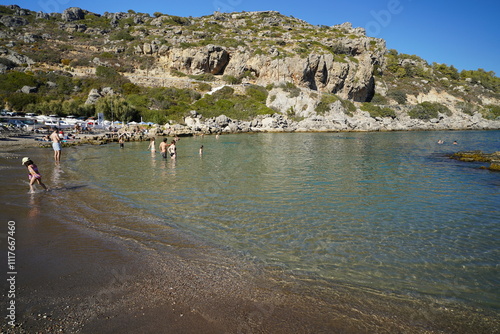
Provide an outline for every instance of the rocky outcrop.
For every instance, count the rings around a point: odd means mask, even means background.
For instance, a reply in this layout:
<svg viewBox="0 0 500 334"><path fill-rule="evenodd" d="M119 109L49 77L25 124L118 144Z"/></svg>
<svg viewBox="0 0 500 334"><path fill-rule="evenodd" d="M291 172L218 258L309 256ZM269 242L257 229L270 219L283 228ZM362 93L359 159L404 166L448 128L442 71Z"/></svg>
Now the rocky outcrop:
<svg viewBox="0 0 500 334"><path fill-rule="evenodd" d="M20 66L25 64L30 65L34 64L34 61L28 57L24 55L22 55L16 52L6 48L2 47L0 47L0 57L7 59L13 63L14 64Z"/></svg>
<svg viewBox="0 0 500 334"><path fill-rule="evenodd" d="M377 62L372 59L373 55L361 53L356 58L339 61L331 54L311 54L305 59L298 57L299 56L273 59L272 55L252 55L247 49L239 52L230 52L225 48L219 46L211 45L204 48L182 49L169 47L162 50L156 45L145 44L136 48L136 52L147 54L160 54L159 63L163 69L172 69L190 74L201 74L205 73L218 74L223 74L235 77L241 77L246 73L252 73L255 78L254 83L264 86L271 82L290 81L309 89L336 94L343 98L358 101L367 101L373 97L375 90L375 83L373 75L373 67ZM353 53L359 53L359 49L353 47Z"/></svg>
<svg viewBox="0 0 500 334"><path fill-rule="evenodd" d="M371 117L369 113L358 110L351 115L347 114L339 101L333 103L331 111L322 115L313 113L301 120L295 120L287 115L279 113L258 116L250 121L233 120L223 115L213 118L205 119L201 115L189 116L184 119L184 125L178 125L174 128L170 125L166 126L166 134L185 133L195 134L200 133L210 134L217 133L264 132L324 132L347 131L387 131L420 130L475 129L479 130L500 128L500 121L493 121L485 120L477 114L473 116L464 114L433 121L427 121L410 118L403 110L398 111L396 118Z"/></svg>
<svg viewBox="0 0 500 334"><path fill-rule="evenodd" d="M108 87L104 87L102 90L94 89L91 90L85 103L86 104L95 104L99 98L106 96L110 96L114 95L114 92L112 88Z"/></svg>
<svg viewBox="0 0 500 334"><path fill-rule="evenodd" d="M29 21L26 19L21 17L9 16L2 16L0 19L0 23L8 27L19 27L24 26L29 24Z"/></svg>
<svg viewBox="0 0 500 334"><path fill-rule="evenodd" d="M160 53L165 53L165 55L160 57L159 62L164 68L173 69L180 71L187 72L191 74L201 74L206 73L217 74L221 74L229 62L229 55L228 51L221 47L213 45L209 45L202 48L183 49L185 50L174 48L165 49ZM145 53L152 53L153 47L151 46L143 46L142 51ZM155 50L161 50L157 46Z"/></svg>
<svg viewBox="0 0 500 334"><path fill-rule="evenodd" d="M62 12L62 19L65 21L70 22L84 19L86 11L85 11L80 8L76 7L72 7L67 9Z"/></svg>

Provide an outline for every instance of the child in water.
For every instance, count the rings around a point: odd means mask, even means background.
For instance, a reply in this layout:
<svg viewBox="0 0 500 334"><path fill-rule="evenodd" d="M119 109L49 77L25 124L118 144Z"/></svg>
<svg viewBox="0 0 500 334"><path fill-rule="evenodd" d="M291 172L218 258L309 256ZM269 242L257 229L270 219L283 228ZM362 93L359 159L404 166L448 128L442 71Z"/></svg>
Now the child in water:
<svg viewBox="0 0 500 334"><path fill-rule="evenodd" d="M37 167L29 157L24 157L22 160L22 165L26 166L29 172L28 176L30 181L30 193L34 193L34 189L33 184L36 182L40 185L47 191L48 191L47 187L45 185L42 181L41 179L42 177L39 172Z"/></svg>

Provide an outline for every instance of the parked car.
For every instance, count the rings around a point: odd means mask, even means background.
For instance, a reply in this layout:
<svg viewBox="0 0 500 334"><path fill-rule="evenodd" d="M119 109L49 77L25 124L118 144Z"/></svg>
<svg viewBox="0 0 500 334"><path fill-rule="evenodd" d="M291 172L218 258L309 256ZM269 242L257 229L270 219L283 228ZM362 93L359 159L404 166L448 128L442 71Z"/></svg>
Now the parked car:
<svg viewBox="0 0 500 334"><path fill-rule="evenodd" d="M25 125L21 120L17 119L9 119L8 122L11 126L25 130L27 129L26 123Z"/></svg>
<svg viewBox="0 0 500 334"><path fill-rule="evenodd" d="M37 129L42 128L45 126L44 124L39 122L35 119L25 119L21 121L25 124L26 128L25 129L29 131L33 131Z"/></svg>

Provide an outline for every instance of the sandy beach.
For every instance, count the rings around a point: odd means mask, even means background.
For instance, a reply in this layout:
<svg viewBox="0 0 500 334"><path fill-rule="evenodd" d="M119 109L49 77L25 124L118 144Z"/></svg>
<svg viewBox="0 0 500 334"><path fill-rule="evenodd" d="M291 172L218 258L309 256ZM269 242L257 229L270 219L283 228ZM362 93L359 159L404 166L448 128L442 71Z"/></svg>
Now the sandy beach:
<svg viewBox="0 0 500 334"><path fill-rule="evenodd" d="M377 291L340 286L332 288L332 281L317 282L314 288L304 284L299 274L294 274L256 262L199 240L194 241L172 229L161 235L162 248L148 247L148 240L158 242L156 230L142 232L146 235L141 243L126 237L118 237L101 228L94 228L98 223L117 221L133 224L138 212L122 203L116 203L111 212L108 204L110 199L95 189L76 185L43 195L29 196L16 180L5 184L0 194L5 203L1 215L3 227L2 256L7 257L6 222L14 221L16 225L16 291L15 328L6 322L6 305L2 305L2 333L311 333L489 333L500 328L495 314L489 315L462 308L448 309L427 300L383 294ZM0 156L5 178L16 179L22 170L18 158L24 156L43 156L49 162L52 152L43 151L33 136L0 140ZM2 301L9 291L8 270L3 269ZM87 200L84 207L75 205L83 194ZM140 213L142 219L156 219Z"/></svg>

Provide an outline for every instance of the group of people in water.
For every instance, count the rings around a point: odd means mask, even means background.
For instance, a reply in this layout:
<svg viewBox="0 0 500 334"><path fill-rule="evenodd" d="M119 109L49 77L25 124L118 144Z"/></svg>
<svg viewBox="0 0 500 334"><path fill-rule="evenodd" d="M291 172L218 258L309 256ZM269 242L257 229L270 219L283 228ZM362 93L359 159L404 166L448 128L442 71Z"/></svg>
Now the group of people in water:
<svg viewBox="0 0 500 334"><path fill-rule="evenodd" d="M30 188L31 193L35 192L34 187L35 183L39 185L47 191L49 190L46 185L42 181L42 177L36 165L30 157L24 157L21 164L27 168ZM52 147L54 151L54 159L57 165L60 163L61 157L63 136L62 137L58 128L54 126L52 133L45 138L52 142ZM169 144L166 137L159 145L160 155L165 159L168 157L175 160L177 156L177 147L176 145L180 138L174 137ZM152 153L156 152L155 137L151 137L148 148ZM124 144L125 140L124 136L119 136L119 142L120 148L124 148ZM200 157L203 153L203 145L200 146L199 151Z"/></svg>
<svg viewBox="0 0 500 334"><path fill-rule="evenodd" d="M172 159L176 159L177 155L177 149L176 144L179 140L179 137L174 137L176 138L172 139L170 143L168 143L168 139L164 138L162 142L160 142L159 147L161 156L165 159L169 157ZM148 148L152 153L156 152L156 150L155 137L151 137L150 142ZM199 154L202 155L203 153L203 146L202 144L199 150Z"/></svg>
<svg viewBox="0 0 500 334"><path fill-rule="evenodd" d="M168 143L168 139L164 138L162 142L159 145L160 152L161 156L165 159L166 159L168 155L171 159L176 159L176 155L177 151L176 144L179 139L179 138L175 137L177 138L172 139L171 143ZM156 152L156 150L155 137L151 137L150 142L148 148L152 153Z"/></svg>

